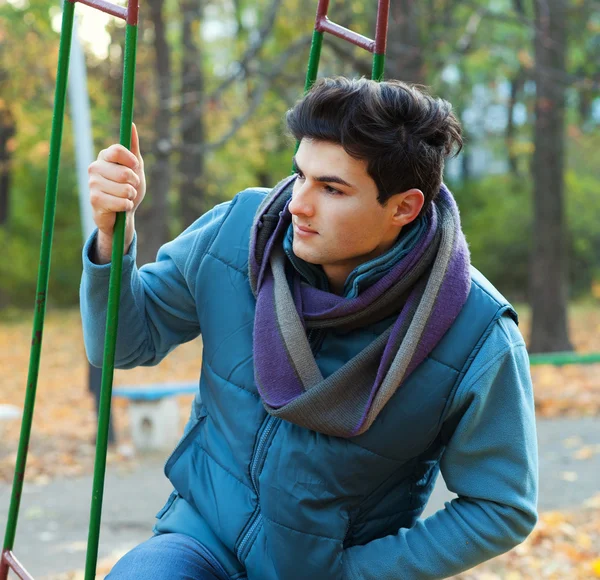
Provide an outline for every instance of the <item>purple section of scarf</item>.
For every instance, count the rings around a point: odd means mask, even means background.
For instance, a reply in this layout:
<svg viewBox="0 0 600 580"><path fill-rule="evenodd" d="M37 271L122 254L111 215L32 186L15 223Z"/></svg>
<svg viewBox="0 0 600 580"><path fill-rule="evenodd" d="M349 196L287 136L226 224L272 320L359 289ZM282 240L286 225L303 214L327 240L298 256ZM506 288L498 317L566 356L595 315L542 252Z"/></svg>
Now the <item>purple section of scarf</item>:
<svg viewBox="0 0 600 580"><path fill-rule="evenodd" d="M428 355L439 342L457 317L463 307L470 290L470 275L469 271L470 261L466 242L461 231L455 243L452 257L449 263L446 275L440 287L439 294L441 298L437 300L432 311L426 328L409 365L405 377L409 376Z"/></svg>
<svg viewBox="0 0 600 580"><path fill-rule="evenodd" d="M280 243L281 238L291 221L291 215L286 211L289 204L289 200L285 207L285 210L281 212L279 221L272 236L269 239L265 248L265 256L270 256L275 243ZM267 267L270 267L268 258L262 262L258 274L257 288L261 287Z"/></svg>
<svg viewBox="0 0 600 580"><path fill-rule="evenodd" d="M256 277L256 292L260 288L265 269L268 264L268 259L259 261L257 254L257 240L259 232L262 227L262 218L284 190L288 187L291 182L295 180L296 176L292 175L284 180L276 187L277 191L272 191L268 194L273 196L269 203L262 209L260 216L255 216L255 223L260 224L251 231L249 254L250 269ZM272 235L269 240L264 255L268 257L272 248L276 235ZM276 234L280 232L283 227L282 222L285 220L280 220L277 227ZM284 215L289 213L287 210L291 197L286 204Z"/></svg>
<svg viewBox="0 0 600 580"><path fill-rule="evenodd" d="M274 408L280 408L291 401L304 392L303 387L292 365L285 347L284 341L277 324L274 301L274 281L270 270L265 277L257 300L254 330L254 350L255 380L262 399L270 406Z"/></svg>

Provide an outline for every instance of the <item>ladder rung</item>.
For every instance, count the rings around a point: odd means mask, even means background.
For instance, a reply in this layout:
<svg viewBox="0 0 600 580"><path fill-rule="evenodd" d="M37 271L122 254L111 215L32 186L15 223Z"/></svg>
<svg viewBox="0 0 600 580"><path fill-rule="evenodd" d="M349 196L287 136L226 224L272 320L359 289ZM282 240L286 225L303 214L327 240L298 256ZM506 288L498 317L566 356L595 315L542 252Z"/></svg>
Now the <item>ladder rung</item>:
<svg viewBox="0 0 600 580"><path fill-rule="evenodd" d="M116 17L126 20L127 18L127 9L121 6L119 6L105 0L69 0L74 3L77 2L97 9L101 11Z"/></svg>
<svg viewBox="0 0 600 580"><path fill-rule="evenodd" d="M319 32L328 32L335 36L358 46L372 53L375 51L375 41L331 21L326 16L322 16L317 19L316 28Z"/></svg>
<svg viewBox="0 0 600 580"><path fill-rule="evenodd" d="M25 569L10 550L5 550L2 555L2 559L7 566L22 580L34 580L33 578Z"/></svg>

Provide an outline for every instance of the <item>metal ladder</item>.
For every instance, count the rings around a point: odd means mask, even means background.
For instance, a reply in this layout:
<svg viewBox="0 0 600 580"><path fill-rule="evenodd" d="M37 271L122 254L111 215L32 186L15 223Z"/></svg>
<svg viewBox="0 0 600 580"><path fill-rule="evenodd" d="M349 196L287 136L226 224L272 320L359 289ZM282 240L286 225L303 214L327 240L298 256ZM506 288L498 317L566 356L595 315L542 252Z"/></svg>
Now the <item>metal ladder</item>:
<svg viewBox="0 0 600 580"><path fill-rule="evenodd" d="M39 266L29 368L24 408L7 527L0 562L0 580L6 580L10 569L22 580L34 580L14 555L13 550L27 458L38 379L50 266L52 240L53 236L68 70L74 18L75 2L79 2L126 21L126 30L120 134L120 144L129 149L131 145L138 15L138 0L128 0L127 9L104 0L64 0L57 77L52 125ZM94 580L96 571L105 473L117 330L123 259L125 224L125 213L119 213L116 218L112 250L105 340L92 497L85 572L85 580ZM324 34L329 33L373 53L372 79L380 81L383 77L390 0L378 0L375 41L330 21L327 16L329 0L319 0L304 90L309 90L316 80Z"/></svg>

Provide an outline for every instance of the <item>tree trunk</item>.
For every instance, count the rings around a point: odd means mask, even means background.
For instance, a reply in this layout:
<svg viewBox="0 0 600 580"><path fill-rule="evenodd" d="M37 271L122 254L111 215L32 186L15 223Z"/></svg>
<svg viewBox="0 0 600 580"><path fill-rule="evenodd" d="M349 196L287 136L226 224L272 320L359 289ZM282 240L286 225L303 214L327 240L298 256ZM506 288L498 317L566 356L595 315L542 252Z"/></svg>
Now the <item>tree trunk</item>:
<svg viewBox="0 0 600 580"><path fill-rule="evenodd" d="M10 141L15 134L16 128L14 119L9 109L0 108L0 226L8 224L9 214L10 184L12 153Z"/></svg>
<svg viewBox="0 0 600 580"><path fill-rule="evenodd" d="M514 109L518 102L519 95L525 83L526 75L524 68L520 68L514 77L510 81L510 96L507 116L508 120L505 137L507 150L509 167L511 174L515 177L519 177L520 173L518 163L519 156L515 151L515 140Z"/></svg>
<svg viewBox="0 0 600 580"><path fill-rule="evenodd" d="M391 12L389 21L386 66L385 78L396 79L409 83L424 84L425 75L424 66L422 41L419 26L418 4L416 0L395 0L392 4Z"/></svg>
<svg viewBox="0 0 600 580"><path fill-rule="evenodd" d="M566 28L566 0L535 0L535 72L536 90L533 171L534 197L533 249L531 267L531 289L532 327L530 346L531 352L546 352L572 350L567 327L568 275L566 250L567 236L564 206L565 84L565 57L567 41Z"/></svg>
<svg viewBox="0 0 600 580"><path fill-rule="evenodd" d="M183 227L187 227L207 210L205 175L205 157L203 149L205 142L205 131L202 106L205 88L200 45L200 25L202 17L202 0L184 0L180 3L183 20L182 35L183 53L181 90L182 94L182 102L180 112L181 150L179 165L180 177L180 214Z"/></svg>
<svg viewBox="0 0 600 580"><path fill-rule="evenodd" d="M580 128L585 128L587 123L591 116L593 102L594 98L594 94L592 90L588 89L581 89L579 92L578 110L579 114L579 124Z"/></svg>
<svg viewBox="0 0 600 580"><path fill-rule="evenodd" d="M162 12L164 4L163 0L148 0L149 17L154 29L155 77L158 100L154 126L155 132L155 139L152 150L153 159L148 171L148 195L140 207L141 217L136 223L139 237L138 252L138 263L143 264L154 260L158 249L169 240L168 217L168 195L171 183L170 155L172 151L171 128L171 88L172 84L170 56L170 48L167 42L165 26Z"/></svg>

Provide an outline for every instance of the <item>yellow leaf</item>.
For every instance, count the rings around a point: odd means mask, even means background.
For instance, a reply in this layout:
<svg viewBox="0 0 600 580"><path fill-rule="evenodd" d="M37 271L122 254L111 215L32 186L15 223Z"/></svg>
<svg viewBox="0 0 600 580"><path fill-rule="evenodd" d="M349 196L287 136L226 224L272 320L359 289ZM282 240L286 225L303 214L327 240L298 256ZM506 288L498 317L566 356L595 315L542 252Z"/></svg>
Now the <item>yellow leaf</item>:
<svg viewBox="0 0 600 580"><path fill-rule="evenodd" d="M592 546L592 540L590 536L588 534L584 533L579 533L576 537L576 542L581 548L585 550L589 550Z"/></svg>
<svg viewBox="0 0 600 580"><path fill-rule="evenodd" d="M561 479L565 480L563 481L573 482L577 481L578 477L578 473L571 471L562 471L560 475Z"/></svg>
<svg viewBox="0 0 600 580"><path fill-rule="evenodd" d="M580 449L574 454L574 458L575 458L579 460L586 460L592 458L594 454L594 449L590 446L585 446Z"/></svg>
<svg viewBox="0 0 600 580"><path fill-rule="evenodd" d="M545 524L551 527L560 525L566 521L566 516L562 512L556 511L551 511L553 512L548 512L541 515L541 521Z"/></svg>
<svg viewBox="0 0 600 580"><path fill-rule="evenodd" d="M583 441L582 441L581 437L577 436L573 436L563 440L563 444L565 448L573 448L581 445Z"/></svg>
<svg viewBox="0 0 600 580"><path fill-rule="evenodd" d="M591 566L593 573L594 571L595 576L600 578L600 558L596 559L597 560L592 561Z"/></svg>
<svg viewBox="0 0 600 580"><path fill-rule="evenodd" d="M585 501L583 505L588 508L599 509L600 509L600 494L596 494L596 495L592 497Z"/></svg>

